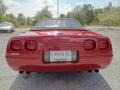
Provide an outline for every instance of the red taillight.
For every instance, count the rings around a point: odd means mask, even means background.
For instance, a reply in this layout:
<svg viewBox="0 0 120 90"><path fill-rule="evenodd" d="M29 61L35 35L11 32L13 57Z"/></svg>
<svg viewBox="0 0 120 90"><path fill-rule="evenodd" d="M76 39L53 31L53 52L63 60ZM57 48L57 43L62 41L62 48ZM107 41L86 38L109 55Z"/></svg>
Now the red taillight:
<svg viewBox="0 0 120 90"><path fill-rule="evenodd" d="M94 40L88 39L89 40L85 40L84 43L84 48L87 50L91 50L95 49L96 45L96 42Z"/></svg>
<svg viewBox="0 0 120 90"><path fill-rule="evenodd" d="M30 41L26 41L25 46L26 49L30 51L33 51L37 49L37 42L33 40L28 40Z"/></svg>
<svg viewBox="0 0 120 90"><path fill-rule="evenodd" d="M109 48L109 42L106 40L100 40L98 43L98 48L101 50L105 50Z"/></svg>
<svg viewBox="0 0 120 90"><path fill-rule="evenodd" d="M18 40L13 40L12 42L11 40L10 46L12 50L17 51L18 51L22 49L22 42Z"/></svg>

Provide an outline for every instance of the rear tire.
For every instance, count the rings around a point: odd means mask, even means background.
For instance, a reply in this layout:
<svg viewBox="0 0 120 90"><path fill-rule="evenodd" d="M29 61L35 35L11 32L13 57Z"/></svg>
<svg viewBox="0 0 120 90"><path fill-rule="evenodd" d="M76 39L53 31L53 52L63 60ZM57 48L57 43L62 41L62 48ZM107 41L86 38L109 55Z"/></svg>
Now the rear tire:
<svg viewBox="0 0 120 90"><path fill-rule="evenodd" d="M14 30L13 28L11 31L12 33L16 31Z"/></svg>

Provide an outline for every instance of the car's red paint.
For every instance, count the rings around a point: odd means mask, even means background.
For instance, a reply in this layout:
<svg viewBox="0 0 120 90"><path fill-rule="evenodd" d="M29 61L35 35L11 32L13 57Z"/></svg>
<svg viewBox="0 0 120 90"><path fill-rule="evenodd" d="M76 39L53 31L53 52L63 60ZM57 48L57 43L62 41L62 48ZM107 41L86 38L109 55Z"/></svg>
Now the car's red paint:
<svg viewBox="0 0 120 90"><path fill-rule="evenodd" d="M21 34L17 36L10 39L7 47L6 58L9 65L11 67L15 70L20 71L24 71L43 72L58 72L73 71L77 71L94 70L104 68L106 68L110 63L112 59L112 50L111 43L108 37L103 36L93 32L85 30L68 30L64 29L66 30L41 30L29 31ZM44 51L49 51L52 50L77 50L78 52L78 58L77 62L70 62L52 63L45 63L43 57ZM30 51L25 48L25 42L29 40L33 40L37 42L37 49L34 51ZM91 50L86 50L84 47L84 41L89 39L94 40L96 44L96 45L95 49ZM10 45L13 40L17 40L21 41L22 45L22 49L19 51L15 50L17 51L12 50ZM104 50L100 50L98 44L100 40L107 40L109 44L108 48Z"/></svg>

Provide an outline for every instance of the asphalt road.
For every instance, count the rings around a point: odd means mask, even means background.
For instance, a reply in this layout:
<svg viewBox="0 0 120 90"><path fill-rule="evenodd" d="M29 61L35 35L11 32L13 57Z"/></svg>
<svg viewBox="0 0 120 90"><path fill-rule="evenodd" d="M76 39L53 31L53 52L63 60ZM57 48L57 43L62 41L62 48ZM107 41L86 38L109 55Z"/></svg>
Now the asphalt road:
<svg viewBox="0 0 120 90"><path fill-rule="evenodd" d="M86 72L76 73L31 73L30 76L24 75L19 75L18 73L14 71L10 68L8 66L5 59L5 54L6 46L8 41L11 37L19 34L20 33L26 31L24 30L15 30L17 31L11 34L7 33L0 33L0 90L119 90L120 86L120 30L104 30L100 31L99 29L94 29L94 31L110 37L113 45L113 51L114 55L112 63L109 67L103 70L100 70L100 73L90 73Z"/></svg>

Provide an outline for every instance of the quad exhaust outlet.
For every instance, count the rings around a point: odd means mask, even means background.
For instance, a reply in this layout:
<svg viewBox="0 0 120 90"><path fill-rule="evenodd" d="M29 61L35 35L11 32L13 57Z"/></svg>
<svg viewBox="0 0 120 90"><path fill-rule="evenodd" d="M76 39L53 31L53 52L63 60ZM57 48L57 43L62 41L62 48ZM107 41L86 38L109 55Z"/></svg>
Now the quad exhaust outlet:
<svg viewBox="0 0 120 90"><path fill-rule="evenodd" d="M32 72L26 71L25 73L28 75ZM24 71L19 71L19 74L23 74L24 72Z"/></svg>

